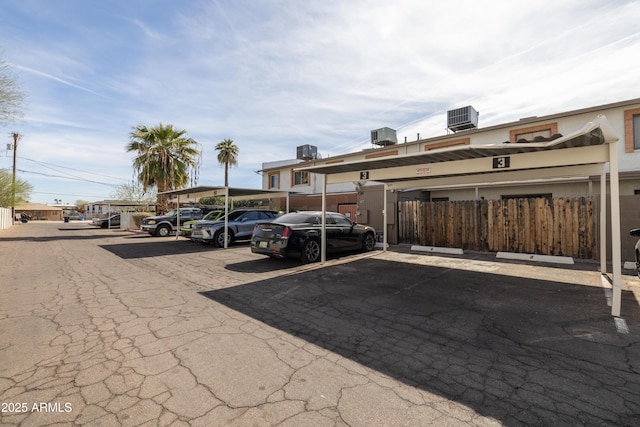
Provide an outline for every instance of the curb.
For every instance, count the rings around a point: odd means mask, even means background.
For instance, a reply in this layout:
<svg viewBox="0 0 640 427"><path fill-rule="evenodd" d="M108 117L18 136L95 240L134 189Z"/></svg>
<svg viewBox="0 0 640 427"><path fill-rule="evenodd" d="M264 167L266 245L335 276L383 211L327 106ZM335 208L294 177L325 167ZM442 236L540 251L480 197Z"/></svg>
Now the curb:
<svg viewBox="0 0 640 427"><path fill-rule="evenodd" d="M531 261L543 262L572 265L575 264L573 257L558 256L542 255L522 253L499 252L496 254L496 258L516 260Z"/></svg>
<svg viewBox="0 0 640 427"><path fill-rule="evenodd" d="M412 245L411 248L412 251L426 252L435 253L441 253L450 254L463 255L464 251L460 248L452 248L442 247L426 246Z"/></svg>

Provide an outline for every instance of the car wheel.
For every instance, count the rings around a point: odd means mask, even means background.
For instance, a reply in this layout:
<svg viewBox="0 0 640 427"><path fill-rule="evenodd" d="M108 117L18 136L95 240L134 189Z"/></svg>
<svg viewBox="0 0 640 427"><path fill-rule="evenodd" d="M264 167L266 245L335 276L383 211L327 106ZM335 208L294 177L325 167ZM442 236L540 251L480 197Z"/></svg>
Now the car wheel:
<svg viewBox="0 0 640 427"><path fill-rule="evenodd" d="M224 230L218 230L214 235L214 243L217 247L222 248L224 248ZM233 233L230 231L228 231L227 244L229 247L233 240Z"/></svg>
<svg viewBox="0 0 640 427"><path fill-rule="evenodd" d="M156 235L162 237L166 237L170 234L170 230L168 226L164 225L159 227L156 229Z"/></svg>
<svg viewBox="0 0 640 427"><path fill-rule="evenodd" d="M375 247L375 238L373 234L371 233L366 233L363 239L362 250L363 252L367 252L372 251Z"/></svg>
<svg viewBox="0 0 640 427"><path fill-rule="evenodd" d="M319 242L316 240L309 240L303 245L301 259L303 263L311 263L316 262L320 259L320 255L321 249Z"/></svg>
<svg viewBox="0 0 640 427"><path fill-rule="evenodd" d="M108 224L107 222L103 222L100 227L104 229L108 228Z"/></svg>
<svg viewBox="0 0 640 427"><path fill-rule="evenodd" d="M640 252L636 252L636 268L638 277L640 278Z"/></svg>

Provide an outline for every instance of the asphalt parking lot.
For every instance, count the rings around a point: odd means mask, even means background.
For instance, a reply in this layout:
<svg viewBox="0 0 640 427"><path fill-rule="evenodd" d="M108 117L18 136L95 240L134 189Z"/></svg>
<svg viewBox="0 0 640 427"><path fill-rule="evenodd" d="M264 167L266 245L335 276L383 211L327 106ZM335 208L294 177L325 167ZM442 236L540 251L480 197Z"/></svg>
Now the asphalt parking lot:
<svg viewBox="0 0 640 427"><path fill-rule="evenodd" d="M179 240L90 227L85 223L29 222L0 232L0 405L0 425L61 425L284 426L565 425L640 425L640 280L630 275L623 276L622 319L615 320L607 303L608 291L594 263L581 263L571 268L500 261L483 254L448 257L411 253L406 246L330 259L325 265L302 265L292 260L273 260L252 254L245 243L223 250Z"/></svg>

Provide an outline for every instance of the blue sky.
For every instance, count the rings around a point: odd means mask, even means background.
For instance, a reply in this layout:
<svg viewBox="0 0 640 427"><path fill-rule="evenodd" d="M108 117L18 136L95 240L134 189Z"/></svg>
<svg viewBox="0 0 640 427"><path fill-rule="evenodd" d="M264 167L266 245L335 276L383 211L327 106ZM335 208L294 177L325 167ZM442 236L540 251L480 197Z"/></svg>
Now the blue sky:
<svg viewBox="0 0 640 427"><path fill-rule="evenodd" d="M295 158L297 145L313 144L324 157L370 148L370 130L386 126L396 129L399 141L444 134L448 109L471 105L480 112L479 126L487 126L533 115L543 115L640 97L640 1L560 0L501 1L483 2L474 1L370 0L333 1L329 0L126 0L92 1L80 0L3 0L0 10L0 56L12 66L27 97L26 113L19 123L0 123L0 168L11 170L12 153L5 148L13 131L21 133L18 156L19 177L34 185L31 201L46 203L59 199L72 203L79 199L94 201L109 198L115 185L132 181L131 153L125 151L132 126L172 124L203 145L200 185L223 185L225 173L216 160L215 144L228 137L240 148L239 166L230 171L230 186L260 188L262 178L256 173L264 162Z"/></svg>

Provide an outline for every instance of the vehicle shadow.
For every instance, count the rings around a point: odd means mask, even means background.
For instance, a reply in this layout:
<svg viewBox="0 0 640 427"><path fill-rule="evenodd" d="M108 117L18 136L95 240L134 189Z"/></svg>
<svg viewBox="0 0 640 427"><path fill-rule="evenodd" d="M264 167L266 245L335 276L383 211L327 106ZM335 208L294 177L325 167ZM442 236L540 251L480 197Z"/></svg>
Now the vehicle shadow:
<svg viewBox="0 0 640 427"><path fill-rule="evenodd" d="M637 425L640 409L640 311L633 293L624 291L622 311L631 331L625 335L617 332L602 288L488 273L365 258L356 261L202 293L206 297L274 327L408 384L468 406L481 415L494 418L505 425L601 425Z"/></svg>
<svg viewBox="0 0 640 427"><path fill-rule="evenodd" d="M241 273L262 273L292 269L300 266L299 260L289 258L277 259L266 258L254 260L230 264L226 265L225 268L230 271Z"/></svg>
<svg viewBox="0 0 640 427"><path fill-rule="evenodd" d="M242 273L254 273L258 272L262 273L266 272L277 271L300 267L301 263L301 259L291 258L272 258L262 255L258 255L263 258L253 260L229 264L224 267L227 270ZM338 259L343 257L352 255L355 253L361 253L358 251L350 252L336 254L331 254L327 255L327 260ZM313 263L308 266L312 268L319 264Z"/></svg>
<svg viewBox="0 0 640 427"><path fill-rule="evenodd" d="M12 237L0 237L0 242L23 241L46 242L64 240L82 240L105 239L124 234L129 234L130 232L126 230L109 230L92 227L69 227L67 228L58 228L57 231L64 232L62 234ZM67 234L66 232L76 232ZM77 232L86 232L81 234ZM105 233L109 231L111 233Z"/></svg>
<svg viewBox="0 0 640 427"><path fill-rule="evenodd" d="M131 244L133 243L112 244L98 245L102 248L124 259L134 259L161 256L198 253L211 251L213 247L197 244L185 239L181 239L177 240L173 239L169 240L161 238L158 240L149 236L141 236L137 235L130 237L134 239L149 239L154 241Z"/></svg>

